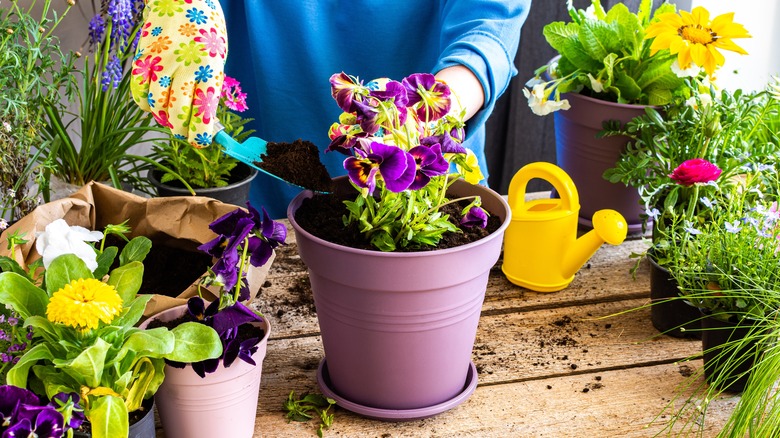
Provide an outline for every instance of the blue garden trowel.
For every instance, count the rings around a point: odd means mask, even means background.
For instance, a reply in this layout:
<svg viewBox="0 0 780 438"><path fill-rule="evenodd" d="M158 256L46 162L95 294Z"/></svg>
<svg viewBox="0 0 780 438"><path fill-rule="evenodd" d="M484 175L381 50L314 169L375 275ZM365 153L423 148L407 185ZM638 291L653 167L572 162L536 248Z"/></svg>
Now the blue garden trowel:
<svg viewBox="0 0 780 438"><path fill-rule="evenodd" d="M305 189L310 189L293 183L260 167L259 164L263 162L262 155L266 154L268 142L258 137L250 137L240 143L228 134L222 124L218 123L214 126L217 131L213 140L223 147L224 153L236 159L265 174L291 185Z"/></svg>

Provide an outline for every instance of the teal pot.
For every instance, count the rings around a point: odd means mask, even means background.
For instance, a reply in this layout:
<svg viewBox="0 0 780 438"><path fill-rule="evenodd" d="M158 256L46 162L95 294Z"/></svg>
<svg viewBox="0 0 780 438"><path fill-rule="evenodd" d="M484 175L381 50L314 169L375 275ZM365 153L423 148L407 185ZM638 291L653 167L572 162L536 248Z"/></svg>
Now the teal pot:
<svg viewBox="0 0 780 438"><path fill-rule="evenodd" d="M270 328L269 322L265 319L257 325L264 330L264 335L252 357L256 364L254 366L238 359L227 368L220 363L218 369L202 378L195 373L189 365L182 369L165 366L165 377L155 396L159 416L166 438L212 438L216 437L249 438L253 437L258 403L263 361L266 354ZM178 319L186 310L186 304L164 311L151 317L164 322ZM147 321L139 327L143 328L149 325Z"/></svg>
<svg viewBox="0 0 780 438"><path fill-rule="evenodd" d="M457 181L448 192L448 198L479 195L485 208L501 219L502 224L498 230L478 241L448 249L414 252L382 252L341 246L316 237L301 228L294 216L305 199L313 196L312 191L304 191L294 198L288 208L287 214L294 230L299 253L308 268L325 354L318 376L320 388L347 409L374 418L397 421L427 417L448 409L465 400L476 385L476 376L471 357L489 274L500 254L504 232L511 219L511 212L505 200L489 188ZM345 176L334 180L337 192L349 184Z"/></svg>
<svg viewBox="0 0 780 438"><path fill-rule="evenodd" d="M592 228L591 218L596 211L603 209L612 209L618 211L626 220L631 234L642 233L642 221L640 216L644 211L637 189L620 183L611 183L603 178L603 173L608 169L614 167L626 146L628 139L620 136L601 138L596 137L603 127L603 121L617 120L624 124L636 117L644 114L646 106L614 103L593 98L576 93L565 93L560 97L568 100L571 106L569 110L555 111L554 118L557 164L570 176L578 190L580 203L579 223Z"/></svg>
<svg viewBox="0 0 780 438"><path fill-rule="evenodd" d="M720 380L719 389L733 393L739 393L743 391L748 381L751 369L762 352L762 343L756 339L764 337L756 327L757 320L746 318L738 322L730 321L725 321L715 316L708 310L700 309L702 317L702 345L705 380L712 385L716 380Z"/></svg>
<svg viewBox="0 0 780 438"><path fill-rule="evenodd" d="M650 263L650 295L652 304L651 309L651 320L654 327L663 334L679 338L701 338L701 314L697 308L680 298L678 283L672 276L668 269L659 265L654 258L651 250L647 257Z"/></svg>
<svg viewBox="0 0 780 438"><path fill-rule="evenodd" d="M230 205L244 206L249 198L249 194L251 183L258 174L257 170L243 163L239 162L231 173L229 184L223 187L205 188L201 188L193 187L196 195L201 196L209 197ZM160 182L163 174L159 169L150 169L147 175L149 182L156 188L158 195L162 197L173 196L188 196L192 194L180 183L176 180L165 183Z"/></svg>
<svg viewBox="0 0 780 438"><path fill-rule="evenodd" d="M129 425L129 429L128 438L156 438L155 419L155 410L154 399L151 398L144 401L143 404L145 414L137 421ZM73 437L76 438L90 438L92 433L83 432L74 430Z"/></svg>

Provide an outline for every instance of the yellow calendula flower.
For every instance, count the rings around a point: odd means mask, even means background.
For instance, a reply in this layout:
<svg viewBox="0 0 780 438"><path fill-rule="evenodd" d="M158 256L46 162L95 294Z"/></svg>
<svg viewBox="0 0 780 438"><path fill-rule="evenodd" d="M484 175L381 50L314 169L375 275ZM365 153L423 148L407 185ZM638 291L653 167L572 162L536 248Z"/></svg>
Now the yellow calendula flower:
<svg viewBox="0 0 780 438"><path fill-rule="evenodd" d="M62 324L83 330L97 329L100 320L107 324L123 311L123 301L114 287L95 279L79 279L73 281L54 293L49 302L47 309L47 317L49 321Z"/></svg>
<svg viewBox="0 0 780 438"><path fill-rule="evenodd" d="M686 69L693 63L703 68L711 76L718 67L724 64L725 58L718 50L726 50L744 54L748 54L745 50L733 42L734 38L751 38L744 26L733 22L733 13L722 14L710 21L709 11L700 6L695 8L691 12L681 11L679 15L674 13L661 14L658 21L650 25L646 32L646 39L655 38L651 45L651 56L660 50L669 49L671 54L678 56L678 63L681 69Z"/></svg>

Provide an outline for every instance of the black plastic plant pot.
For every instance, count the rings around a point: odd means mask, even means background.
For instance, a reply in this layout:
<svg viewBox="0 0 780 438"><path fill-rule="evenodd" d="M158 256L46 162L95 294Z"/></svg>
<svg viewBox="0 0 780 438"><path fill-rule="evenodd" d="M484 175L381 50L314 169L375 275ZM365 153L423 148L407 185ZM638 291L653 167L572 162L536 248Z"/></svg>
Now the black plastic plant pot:
<svg viewBox="0 0 780 438"><path fill-rule="evenodd" d="M755 337L755 320L744 319L738 323L720 319L712 315L706 310L701 310L702 318L702 344L705 380L710 384L715 384L721 390L732 393L742 393L747 383L750 372L760 351L761 344L754 339L744 340L753 333Z"/></svg>
<svg viewBox="0 0 780 438"><path fill-rule="evenodd" d="M650 253L648 257L651 265L650 272L650 294L652 303L651 310L651 320L654 327L661 332L672 337L701 339L701 315L698 308L679 298L678 284L667 269L657 264Z"/></svg>

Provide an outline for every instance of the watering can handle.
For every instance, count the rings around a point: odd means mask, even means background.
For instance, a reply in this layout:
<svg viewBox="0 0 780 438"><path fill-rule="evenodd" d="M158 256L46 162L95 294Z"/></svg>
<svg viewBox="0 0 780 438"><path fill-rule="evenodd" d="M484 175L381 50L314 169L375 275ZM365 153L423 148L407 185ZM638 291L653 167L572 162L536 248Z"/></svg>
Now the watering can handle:
<svg viewBox="0 0 780 438"><path fill-rule="evenodd" d="M555 189L560 197L561 205L561 209L565 210L576 211L580 209L578 194L575 185L567 173L559 167L553 164L546 162L535 162L526 165L517 172L513 177L510 183L508 193L508 203L513 211L517 208L519 209L525 202L526 189L529 181L536 178L542 179L550 183Z"/></svg>

